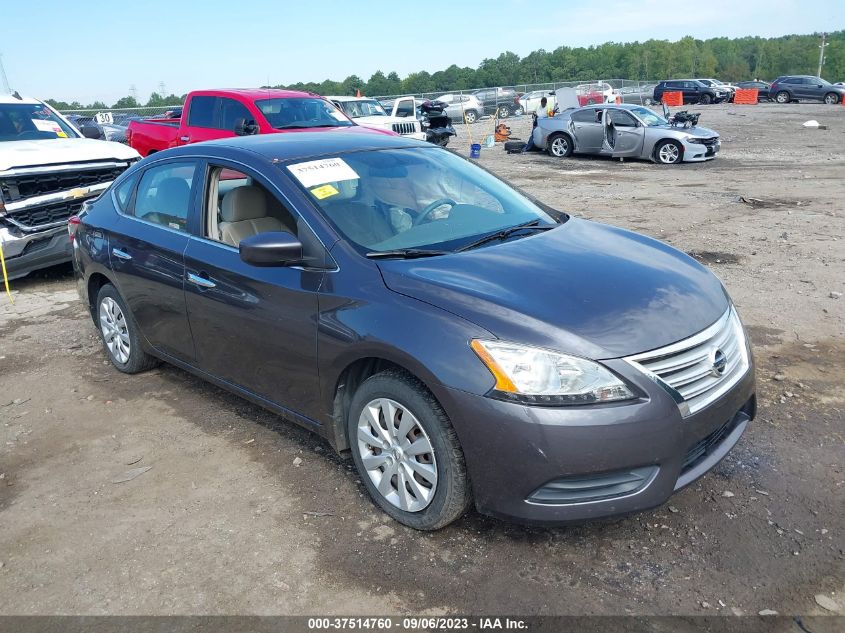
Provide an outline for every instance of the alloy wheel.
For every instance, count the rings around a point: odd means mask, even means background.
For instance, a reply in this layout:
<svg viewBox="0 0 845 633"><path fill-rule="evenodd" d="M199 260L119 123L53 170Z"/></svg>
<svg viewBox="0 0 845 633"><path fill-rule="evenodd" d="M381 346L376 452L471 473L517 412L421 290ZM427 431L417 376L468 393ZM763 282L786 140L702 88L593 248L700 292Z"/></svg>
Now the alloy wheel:
<svg viewBox="0 0 845 633"><path fill-rule="evenodd" d="M357 424L357 448L367 474L381 496L392 505L407 512L420 512L430 504L436 492L438 479L437 466L433 447L429 437L414 414L399 402L387 398L377 398L364 405Z"/></svg>
<svg viewBox="0 0 845 633"><path fill-rule="evenodd" d="M835 104L839 101L836 95L831 93L828 93L824 98L824 102L827 104Z"/></svg>
<svg viewBox="0 0 845 633"><path fill-rule="evenodd" d="M789 99L789 94L786 92L779 92L776 96L776 101L781 104L783 104L788 103Z"/></svg>
<svg viewBox="0 0 845 633"><path fill-rule="evenodd" d="M109 351L115 360L122 364L127 364L131 351L130 339L126 319L120 307L115 300L108 296L103 298L99 308L99 319L102 335Z"/></svg>
<svg viewBox="0 0 845 633"><path fill-rule="evenodd" d="M658 150L658 156L661 163L668 164L673 164L679 161L680 155L680 151L677 145L673 143L666 143Z"/></svg>
<svg viewBox="0 0 845 633"><path fill-rule="evenodd" d="M476 114L474 111L470 111L465 113L464 117L467 124L471 124L475 122L476 120Z"/></svg>
<svg viewBox="0 0 845 633"><path fill-rule="evenodd" d="M551 147L550 145L551 153L556 157L563 157L567 154L568 150L568 143L565 137L559 136L552 140Z"/></svg>

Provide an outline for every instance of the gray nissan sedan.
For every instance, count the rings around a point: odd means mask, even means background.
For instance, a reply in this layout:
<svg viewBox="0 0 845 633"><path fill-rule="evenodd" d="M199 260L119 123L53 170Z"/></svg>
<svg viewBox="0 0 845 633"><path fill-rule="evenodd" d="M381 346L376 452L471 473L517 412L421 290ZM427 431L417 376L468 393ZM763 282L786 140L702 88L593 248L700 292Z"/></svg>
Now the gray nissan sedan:
<svg viewBox="0 0 845 633"><path fill-rule="evenodd" d="M712 468L735 446L755 412L755 381L751 349L739 318L721 281L691 257L655 239L555 211L450 151L396 136L331 131L231 138L161 151L129 168L108 191L69 221L78 287L117 370L138 373L164 360L265 407L326 438L337 450L351 455L364 486L380 508L401 523L422 530L438 529L460 517L472 504L481 512L520 521L554 524L627 513L656 506Z"/></svg>
<svg viewBox="0 0 845 633"><path fill-rule="evenodd" d="M675 164L683 162L700 162L715 158L721 147L720 137L715 131L702 127L684 127L672 125L668 120L646 107L628 104L603 104L569 109L553 117L539 119L533 134L533 141L536 147L544 149L552 156L563 158L576 153L645 159L664 164Z"/></svg>

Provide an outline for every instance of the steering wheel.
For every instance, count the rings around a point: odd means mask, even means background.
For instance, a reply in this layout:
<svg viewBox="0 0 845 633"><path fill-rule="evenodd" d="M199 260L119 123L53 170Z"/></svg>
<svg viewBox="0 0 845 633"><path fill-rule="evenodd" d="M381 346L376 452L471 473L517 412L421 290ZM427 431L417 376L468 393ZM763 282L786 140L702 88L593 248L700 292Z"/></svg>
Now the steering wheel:
<svg viewBox="0 0 845 633"><path fill-rule="evenodd" d="M457 206L457 202L449 198L440 198L427 205L414 221L413 223L415 226L423 223L432 212L447 203L451 207Z"/></svg>

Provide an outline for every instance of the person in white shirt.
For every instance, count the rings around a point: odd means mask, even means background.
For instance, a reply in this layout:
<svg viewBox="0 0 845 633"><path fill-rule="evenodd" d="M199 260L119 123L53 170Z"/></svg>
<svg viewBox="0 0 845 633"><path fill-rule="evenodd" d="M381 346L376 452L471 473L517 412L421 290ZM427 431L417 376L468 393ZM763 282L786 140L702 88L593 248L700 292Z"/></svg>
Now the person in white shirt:
<svg viewBox="0 0 845 633"><path fill-rule="evenodd" d="M526 153L535 147L533 140L533 131L537 125L537 121L542 118L548 118L547 103L547 98L543 96L537 109L533 114L533 123L531 132L528 141L522 150L522 153Z"/></svg>

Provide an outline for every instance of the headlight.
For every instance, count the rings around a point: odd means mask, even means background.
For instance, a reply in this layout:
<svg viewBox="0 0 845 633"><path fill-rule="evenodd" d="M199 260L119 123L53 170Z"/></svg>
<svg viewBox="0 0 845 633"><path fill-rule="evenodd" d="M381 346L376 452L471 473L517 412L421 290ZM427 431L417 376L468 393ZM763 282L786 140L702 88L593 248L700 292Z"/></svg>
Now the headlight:
<svg viewBox="0 0 845 633"><path fill-rule="evenodd" d="M547 350L500 341L476 340L471 341L471 346L496 379L493 394L501 398L530 404L553 405L585 404L618 401L634 398L634 394L618 377L596 362Z"/></svg>

